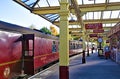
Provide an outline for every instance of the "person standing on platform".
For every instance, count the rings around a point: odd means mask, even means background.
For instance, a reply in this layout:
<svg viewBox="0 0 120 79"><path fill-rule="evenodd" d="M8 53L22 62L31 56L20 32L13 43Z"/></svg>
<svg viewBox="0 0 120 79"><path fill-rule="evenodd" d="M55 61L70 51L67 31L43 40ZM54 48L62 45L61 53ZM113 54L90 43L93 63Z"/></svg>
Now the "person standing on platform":
<svg viewBox="0 0 120 79"><path fill-rule="evenodd" d="M107 44L104 48L105 57L107 60L110 56L110 50L108 45Z"/></svg>

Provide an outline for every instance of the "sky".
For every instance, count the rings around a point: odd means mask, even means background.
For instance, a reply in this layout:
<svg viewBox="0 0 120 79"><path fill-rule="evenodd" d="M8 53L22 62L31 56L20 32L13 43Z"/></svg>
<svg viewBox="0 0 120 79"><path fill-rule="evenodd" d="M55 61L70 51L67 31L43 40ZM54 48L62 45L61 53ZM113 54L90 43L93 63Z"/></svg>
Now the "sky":
<svg viewBox="0 0 120 79"><path fill-rule="evenodd" d="M8 22L14 24L20 25L24 27L28 27L32 25L34 25L36 29L39 29L45 26L46 27L49 29L50 25L53 25L51 23L45 20L39 16L32 13L28 10L15 2L11 0L1 0L0 3L0 20L3 21Z"/></svg>

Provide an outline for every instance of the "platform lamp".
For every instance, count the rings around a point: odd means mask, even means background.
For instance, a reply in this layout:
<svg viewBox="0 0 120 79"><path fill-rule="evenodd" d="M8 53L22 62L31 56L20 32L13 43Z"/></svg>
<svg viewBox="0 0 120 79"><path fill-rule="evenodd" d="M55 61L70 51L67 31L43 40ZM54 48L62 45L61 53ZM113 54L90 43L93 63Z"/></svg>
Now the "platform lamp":
<svg viewBox="0 0 120 79"><path fill-rule="evenodd" d="M101 45L103 41L104 40L100 37L98 37L99 48L98 49L98 56L101 56L101 53L103 53L103 50Z"/></svg>

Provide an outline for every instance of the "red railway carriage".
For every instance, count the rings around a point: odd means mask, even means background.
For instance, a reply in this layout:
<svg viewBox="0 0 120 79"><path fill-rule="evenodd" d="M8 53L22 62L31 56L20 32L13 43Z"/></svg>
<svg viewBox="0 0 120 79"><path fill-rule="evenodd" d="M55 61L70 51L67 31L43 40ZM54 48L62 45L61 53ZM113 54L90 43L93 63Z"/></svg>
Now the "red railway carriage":
<svg viewBox="0 0 120 79"><path fill-rule="evenodd" d="M40 68L54 61L58 60L58 52L57 50L53 52L52 53L52 48L53 40L49 39L35 37L34 39L35 41L34 40L34 46L33 45L33 43L30 39L29 44L29 45L25 45L25 44L24 42L25 48L23 48L24 46L22 45L22 41L15 42L18 38L18 36L13 36L15 37L0 37L0 72L1 70L0 75L0 79L7 79L17 75L16 73L20 73L22 68L24 69L26 74L30 74L31 75L39 71ZM29 48L30 49L25 49L28 48L27 46L29 46ZM56 44L59 42L55 41L56 43ZM58 45L56 45L56 49L57 47ZM33 49L32 47L33 47L34 47L34 50ZM24 62L23 60L24 57ZM27 42L26 44L28 44Z"/></svg>
<svg viewBox="0 0 120 79"><path fill-rule="evenodd" d="M20 71L18 70L20 67L20 59L21 53L17 52L18 49L18 51L21 50L21 47L19 47L20 45L19 44L21 43L18 43L17 47L14 43L13 45L15 39L19 38L15 36L16 37L10 37L6 34L2 34L4 33L0 34L0 79L7 79L11 77L11 75L15 75L10 73L15 71L18 72Z"/></svg>
<svg viewBox="0 0 120 79"><path fill-rule="evenodd" d="M26 33L26 34L14 36L10 36L6 34L3 35L2 33L0 36L0 79L8 79L15 78L15 77L20 75L21 74L21 70L24 70L24 73L30 75L32 75L40 71L40 69L44 67L52 62L57 61L59 57L58 48L59 43L56 37L51 36L49 35L43 34L39 32L31 30L32 29L25 28L15 25L3 22L0 21L0 29L9 31L13 32L13 31L22 33ZM79 43L74 41L70 41L70 55L74 55L79 53L80 48L81 48ZM28 33L30 34L27 34Z"/></svg>

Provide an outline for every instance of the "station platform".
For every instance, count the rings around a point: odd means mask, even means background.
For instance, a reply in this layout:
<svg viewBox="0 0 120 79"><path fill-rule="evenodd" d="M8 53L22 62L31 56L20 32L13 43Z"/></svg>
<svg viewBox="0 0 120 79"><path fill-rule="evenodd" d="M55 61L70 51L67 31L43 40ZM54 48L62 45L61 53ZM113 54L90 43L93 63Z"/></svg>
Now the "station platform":
<svg viewBox="0 0 120 79"><path fill-rule="evenodd" d="M97 53L93 53L92 55L91 53L89 57L86 57L86 63L84 64L82 64L82 59L81 55L76 56L74 57L70 60L69 71L69 79L120 79L120 65L116 63L110 59L105 59L103 56L102 58L98 57ZM59 67L58 63L49 68L39 73L38 73L28 79L59 79Z"/></svg>

